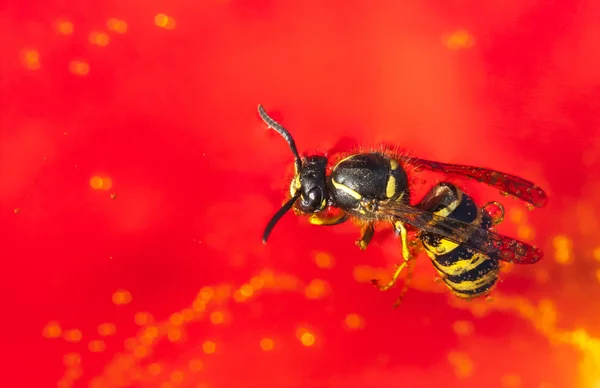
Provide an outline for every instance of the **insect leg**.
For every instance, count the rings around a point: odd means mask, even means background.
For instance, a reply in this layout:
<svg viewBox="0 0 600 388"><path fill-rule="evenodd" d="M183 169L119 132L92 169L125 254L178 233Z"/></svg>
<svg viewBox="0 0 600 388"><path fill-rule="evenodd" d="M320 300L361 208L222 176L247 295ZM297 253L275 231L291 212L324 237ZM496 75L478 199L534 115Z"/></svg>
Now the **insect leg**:
<svg viewBox="0 0 600 388"><path fill-rule="evenodd" d="M408 270L407 275L404 281L403 286L398 297L395 302L393 306L395 308L399 307L399 306L402 302L404 297L408 291L409 286L412 280L413 273L414 267L409 265L406 266L408 266Z"/></svg>
<svg viewBox="0 0 600 388"><path fill-rule="evenodd" d="M398 265L393 275L391 280L388 284L384 285L380 285L378 279L373 279L372 283L376 286L382 291L386 291L392 287L396 284L402 271L407 267L409 267L409 262L411 258L410 250L408 244L408 233L403 223L399 222L395 222L394 227L400 234L402 246L402 255L404 260L402 264Z"/></svg>
<svg viewBox="0 0 600 388"><path fill-rule="evenodd" d="M355 242L358 247L362 250L365 250L371 241L375 232L373 223L367 223L361 230L361 235L360 239L356 240Z"/></svg>

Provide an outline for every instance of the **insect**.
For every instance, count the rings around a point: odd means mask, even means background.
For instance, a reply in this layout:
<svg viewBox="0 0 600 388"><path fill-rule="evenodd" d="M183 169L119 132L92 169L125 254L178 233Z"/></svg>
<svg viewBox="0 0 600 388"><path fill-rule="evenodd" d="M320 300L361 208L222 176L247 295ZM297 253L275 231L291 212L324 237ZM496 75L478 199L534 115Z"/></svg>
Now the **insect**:
<svg viewBox="0 0 600 388"><path fill-rule="evenodd" d="M401 240L403 262L398 265L388 285L373 279L373 284L384 292L394 286L403 270L410 267L409 263L412 258L408 242L408 229L414 231L443 281L453 294L460 298L469 299L489 293L498 280L500 261L522 264L534 264L543 257L543 252L534 246L496 233L491 228L504 217L504 208L497 202L491 202L481 207L457 186L447 182L440 182L428 191L420 202L411 204L407 167L463 176L485 183L536 207L543 207L547 202L547 195L542 189L531 182L516 176L480 167L444 163L415 158L404 158L385 152L353 153L329 167L327 157L323 155L299 156L294 140L289 131L270 117L260 104L257 111L262 120L285 139L294 157L294 175L289 188L290 199L272 216L264 231L263 240L265 244L276 223L291 209L298 215L307 215L312 225L338 225L352 218L362 224L360 236L356 243L360 249L365 250L373 238L375 224L381 222L389 223ZM490 204L496 205L502 212L501 219L494 221L487 208ZM329 209L340 209L339 215L330 215ZM406 285L395 305L399 304L406 290Z"/></svg>

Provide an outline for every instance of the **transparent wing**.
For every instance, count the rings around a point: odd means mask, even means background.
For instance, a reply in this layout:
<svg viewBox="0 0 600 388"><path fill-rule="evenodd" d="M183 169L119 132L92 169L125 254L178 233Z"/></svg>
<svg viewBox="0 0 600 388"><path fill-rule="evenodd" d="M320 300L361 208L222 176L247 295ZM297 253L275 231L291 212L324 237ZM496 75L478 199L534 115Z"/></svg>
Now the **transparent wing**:
<svg viewBox="0 0 600 388"><path fill-rule="evenodd" d="M538 262L543 256L543 252L539 249L523 242L497 234L490 230L450 218L439 216L431 212L416 208L397 201L378 202L378 210L380 214L405 223L423 231L433 233L459 244L463 244L473 249L484 253L496 259L519 264L532 264Z"/></svg>
<svg viewBox="0 0 600 388"><path fill-rule="evenodd" d="M433 171L459 175L467 177L489 185L498 189L501 191L518 198L537 207L542 207L546 205L548 198L544 190L533 183L517 176L485 168L465 165L450 164L438 162L415 158L411 158L409 163L417 167L421 167Z"/></svg>

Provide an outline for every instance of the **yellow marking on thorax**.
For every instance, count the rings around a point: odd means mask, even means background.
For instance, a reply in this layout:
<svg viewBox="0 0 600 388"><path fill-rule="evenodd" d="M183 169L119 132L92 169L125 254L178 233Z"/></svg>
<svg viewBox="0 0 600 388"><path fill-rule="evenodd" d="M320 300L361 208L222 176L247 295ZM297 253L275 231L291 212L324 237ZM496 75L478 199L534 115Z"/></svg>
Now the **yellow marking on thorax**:
<svg viewBox="0 0 600 388"><path fill-rule="evenodd" d="M392 198L396 192L396 180L394 176L390 175L387 182L386 191L386 197L388 198Z"/></svg>
<svg viewBox="0 0 600 388"><path fill-rule="evenodd" d="M338 165L345 161L353 158L359 154L352 154L338 161L333 168L333 169L337 168Z"/></svg>
<svg viewBox="0 0 600 388"><path fill-rule="evenodd" d="M396 160L392 159L390 159L390 166L391 170L397 170L399 166L398 162Z"/></svg>
<svg viewBox="0 0 600 388"><path fill-rule="evenodd" d="M359 200L363 197L359 193L352 189L342 184L335 181L335 179L332 179L332 183L335 188L344 192L349 195L358 200Z"/></svg>
<svg viewBox="0 0 600 388"><path fill-rule="evenodd" d="M489 259L486 255L475 253L470 259L458 261L450 265L446 266L439 263L435 258L435 255L432 259L436 268L440 273L451 276L457 276L472 270L476 268Z"/></svg>

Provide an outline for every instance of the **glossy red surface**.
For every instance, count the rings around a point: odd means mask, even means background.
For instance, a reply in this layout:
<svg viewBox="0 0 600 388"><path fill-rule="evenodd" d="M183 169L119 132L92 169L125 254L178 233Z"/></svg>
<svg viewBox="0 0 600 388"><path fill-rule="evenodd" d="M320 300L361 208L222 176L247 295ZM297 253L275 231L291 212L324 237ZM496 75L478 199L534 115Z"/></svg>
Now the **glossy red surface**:
<svg viewBox="0 0 600 388"><path fill-rule="evenodd" d="M49 1L9 2L0 11L1 30L0 253L2 260L2 385L24 387L294 387L475 387L596 388L600 386L600 259L599 218L600 38L600 4L591 0L559 1L294 2L269 0L191 1ZM545 208L529 211L523 204L472 182L460 183L481 203L497 199L507 207L507 217L497 230L541 246L546 257L535 266L506 266L492 300L459 304L437 281L428 258L418 258L414 282L399 310L390 308L399 289L382 294L367 282L371 277L389 273L401 258L399 242L388 232L380 232L365 253L353 244L359 233L351 224L326 229L308 225L305 219L287 215L274 231L268 245L260 244L262 229L284 199L293 160L283 141L262 124L255 109L259 102L293 133L301 152L324 151L346 138L366 146L392 142L420 157L446 162L480 165L518 174L543 186L551 199ZM439 177L416 178L421 191L433 185Z"/></svg>

